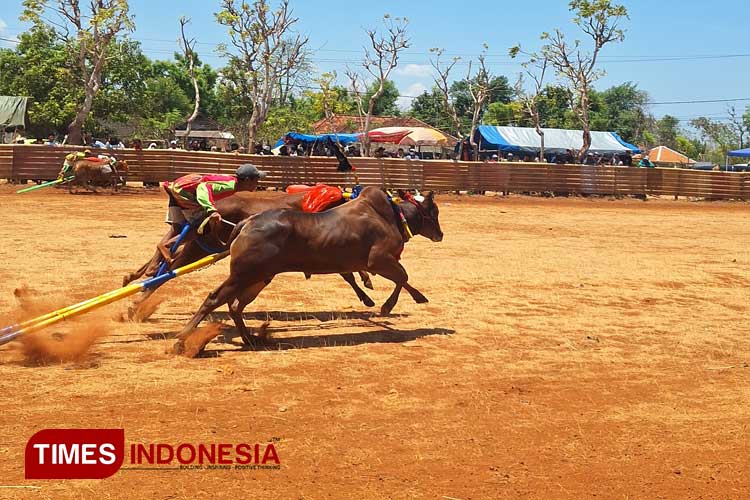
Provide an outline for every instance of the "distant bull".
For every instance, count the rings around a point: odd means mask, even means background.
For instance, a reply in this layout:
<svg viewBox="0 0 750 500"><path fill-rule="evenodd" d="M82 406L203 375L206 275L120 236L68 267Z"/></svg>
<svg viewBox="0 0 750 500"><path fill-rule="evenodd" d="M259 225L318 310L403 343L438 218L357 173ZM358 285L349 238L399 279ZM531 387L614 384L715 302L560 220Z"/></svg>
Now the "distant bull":
<svg viewBox="0 0 750 500"><path fill-rule="evenodd" d="M125 186L128 166L126 161L113 159L112 160L102 159L96 157L74 158L70 164L67 175L74 177L69 183L69 192L73 192L73 188L77 186L82 186L87 189L96 192L96 187L110 187L116 192L119 185Z"/></svg>
<svg viewBox="0 0 750 500"><path fill-rule="evenodd" d="M359 198L334 209L314 214L285 209L270 210L246 219L235 228L230 236L231 248L230 275L218 288L211 292L199 309L180 334L176 350L181 351L184 341L205 317L218 307L227 304L232 318L244 342L251 346L253 341L244 323L242 312L272 280L277 274L287 272L302 272L308 274L350 273L363 269L395 282L395 290L381 307L381 314L388 315L397 302L401 289L405 288L417 303L424 303L428 301L424 295L409 284L407 272L398 261L409 234L421 235L437 242L444 238L438 219L439 211L431 192L422 203L411 198L395 207L384 192L374 186L363 189Z"/></svg>

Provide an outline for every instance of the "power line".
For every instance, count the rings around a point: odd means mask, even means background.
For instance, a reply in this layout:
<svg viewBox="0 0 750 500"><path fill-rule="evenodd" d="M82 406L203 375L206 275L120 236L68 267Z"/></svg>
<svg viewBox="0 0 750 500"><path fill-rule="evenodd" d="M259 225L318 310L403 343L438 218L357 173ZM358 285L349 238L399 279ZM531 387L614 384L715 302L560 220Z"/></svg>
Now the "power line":
<svg viewBox="0 0 750 500"><path fill-rule="evenodd" d="M655 102L651 102L645 103L648 105L661 105L684 104L693 104L714 103L731 102L746 101L750 101L750 97L746 98L717 99L694 100L680 101L671 101Z"/></svg>

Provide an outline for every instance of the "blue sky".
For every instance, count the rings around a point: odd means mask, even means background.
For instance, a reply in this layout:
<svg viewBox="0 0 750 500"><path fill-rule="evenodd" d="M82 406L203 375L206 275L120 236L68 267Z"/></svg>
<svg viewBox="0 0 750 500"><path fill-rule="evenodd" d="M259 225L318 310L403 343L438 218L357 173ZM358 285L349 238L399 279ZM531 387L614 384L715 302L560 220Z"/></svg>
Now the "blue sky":
<svg viewBox="0 0 750 500"><path fill-rule="evenodd" d="M413 96L431 86L430 47L440 47L467 60L479 53L484 42L490 47L488 60L494 73L507 75L513 82L521 67L507 56L507 48L518 43L531 50L539 48L539 33L559 27L575 36L567 0L526 0L522 2L497 0L475 0L466 3L451 1L392 1L368 2L291 0L296 14L300 18L299 29L310 37L315 67L321 71L337 70L343 83L344 68L357 66L366 37L363 28L378 25L384 13L408 17L411 45L392 76L402 95ZM750 18L750 0L715 0L711 2L688 0L621 0L630 12L625 42L604 48L601 61L607 75L596 86L603 88L630 80L649 93L653 102L750 98L750 28L745 20ZM132 37L142 42L144 52L154 58L170 58L176 47L180 16L185 15L193 19L189 29L198 39L201 58L215 67L221 67L223 61L214 53L215 45L227 39L223 28L215 23L213 15L219 8L219 0L129 0L136 19L136 30ZM733 104L742 109L750 104L749 100L730 103L711 103L652 105L651 109L658 117L668 112L684 121L700 115L725 120L728 105ZM0 38L12 38L26 28L17 18L22 9L21 0L2 0L3 7L0 11ZM456 6L470 6L471 11L459 12ZM462 77L467 67L461 65L457 77ZM12 46L12 42L0 41L0 46Z"/></svg>

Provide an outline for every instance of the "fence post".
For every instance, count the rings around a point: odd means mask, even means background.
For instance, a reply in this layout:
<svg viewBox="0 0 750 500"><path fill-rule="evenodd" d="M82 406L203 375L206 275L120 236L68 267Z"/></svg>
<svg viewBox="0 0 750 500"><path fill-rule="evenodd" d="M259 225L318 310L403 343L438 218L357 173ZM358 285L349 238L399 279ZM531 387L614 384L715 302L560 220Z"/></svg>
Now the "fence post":
<svg viewBox="0 0 750 500"><path fill-rule="evenodd" d="M11 154L11 163L10 174L9 178L11 181L15 181L17 176L16 169L16 157L15 153L16 147L11 146L10 150Z"/></svg>

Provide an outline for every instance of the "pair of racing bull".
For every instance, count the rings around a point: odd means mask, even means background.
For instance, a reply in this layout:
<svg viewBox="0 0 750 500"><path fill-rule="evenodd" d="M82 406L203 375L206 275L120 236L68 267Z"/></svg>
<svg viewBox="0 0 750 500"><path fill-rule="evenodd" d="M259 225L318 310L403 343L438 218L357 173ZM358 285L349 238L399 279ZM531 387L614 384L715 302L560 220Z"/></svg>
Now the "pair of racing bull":
<svg viewBox="0 0 750 500"><path fill-rule="evenodd" d="M118 159L109 155L94 155L89 149L83 152L71 153L66 156L62 167L58 175L58 181L66 180L70 194L78 185L96 193L96 187L110 187L116 192L119 186L125 186L128 169L127 161Z"/></svg>
<svg viewBox="0 0 750 500"><path fill-rule="evenodd" d="M220 286L210 293L197 312L178 335L178 352L188 336L209 313L226 304L237 331L246 345L254 345L253 337L246 327L242 315L243 311L273 279L278 274L288 272L302 272L308 277L314 274L341 274L363 303L371 307L374 303L356 283L353 273L362 273L367 287L369 280L367 273L378 274L394 283L394 290L381 308L381 314L388 315L398 301L401 290L405 289L417 303L426 303L428 299L408 282L408 274L399 261L406 241L413 235L421 235L437 243L444 237L439 223L439 210L431 191L422 200L403 192L398 203L380 188L366 187L353 201L342 200L319 214L301 211L305 193L287 194L269 199L253 193L239 193L217 201L215 205L219 220L232 223L212 225L209 233L201 235L193 228L166 263L160 250L137 271L123 277L126 284L144 275L153 276L162 268L174 269L212 253L229 249L231 259L229 275ZM173 240L171 230L165 239Z"/></svg>

